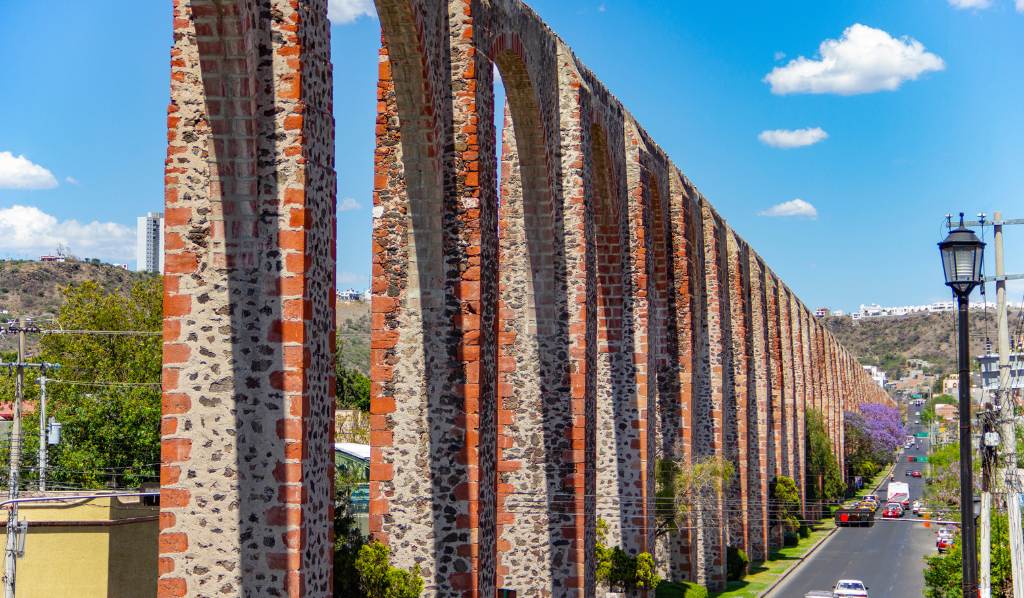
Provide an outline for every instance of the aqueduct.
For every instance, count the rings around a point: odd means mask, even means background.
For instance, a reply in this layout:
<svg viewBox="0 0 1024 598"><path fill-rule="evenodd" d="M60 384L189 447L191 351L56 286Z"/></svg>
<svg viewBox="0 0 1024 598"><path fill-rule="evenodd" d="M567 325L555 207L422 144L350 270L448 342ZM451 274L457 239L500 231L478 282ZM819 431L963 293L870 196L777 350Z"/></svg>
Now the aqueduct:
<svg viewBox="0 0 1024 598"><path fill-rule="evenodd" d="M821 410L837 454L842 455L843 410L888 398L745 241L741 240L639 124L533 11L518 0L376 0L382 30L374 187L372 301L371 530L391 547L397 565L420 565L430 596L493 596L497 587L514 589L524 596L594 596L593 550L597 520L606 522L610 541L632 551L651 551L663 575L722 584L727 544L745 548L757 562L776 538L769 533L768 483L776 475L793 476L804 493L804 413ZM174 39L168 124L162 486L159 596L328 596L331 591L334 298L336 224L330 37L326 0L174 0ZM677 532L655 534L655 468L659 459L695 460L718 455L736 463L735 481ZM500 182L497 176L493 67L497 66L508 92Z"/></svg>

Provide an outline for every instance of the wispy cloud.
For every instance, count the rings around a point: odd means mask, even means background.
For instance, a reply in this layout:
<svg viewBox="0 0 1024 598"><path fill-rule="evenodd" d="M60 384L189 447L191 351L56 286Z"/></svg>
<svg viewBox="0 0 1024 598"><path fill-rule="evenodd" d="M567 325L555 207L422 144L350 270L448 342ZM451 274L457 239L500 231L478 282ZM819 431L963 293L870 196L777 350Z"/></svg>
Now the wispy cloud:
<svg viewBox="0 0 1024 598"><path fill-rule="evenodd" d="M797 198L792 200L780 203L760 212L759 215L769 217L802 217L812 219L817 218L817 210L812 204L802 199Z"/></svg>
<svg viewBox="0 0 1024 598"><path fill-rule="evenodd" d="M119 223L94 221L87 223L81 223L75 220L61 220L33 206L14 205L0 209L0 252L17 257L33 257L54 251L60 245L67 246L75 255L123 261L130 259L134 254L135 231Z"/></svg>
<svg viewBox="0 0 1024 598"><path fill-rule="evenodd" d="M927 51L921 42L907 36L897 39L884 31L860 24L854 24L845 30L840 39L827 39L820 44L818 57L811 59L801 56L771 71L763 80L771 86L772 93L780 95L795 93L832 94L847 95L896 90L906 81L915 80L925 73L944 70L946 64L940 57Z"/></svg>
<svg viewBox="0 0 1024 598"><path fill-rule="evenodd" d="M598 5L597 11L598 9L598 12L603 13L607 11L607 7L605 3L603 2Z"/></svg>
<svg viewBox="0 0 1024 598"><path fill-rule="evenodd" d="M0 188L13 189L48 189L56 187L58 183L52 172L45 168L32 162L23 155L16 156L8 151L0 151Z"/></svg>
<svg viewBox="0 0 1024 598"><path fill-rule="evenodd" d="M72 185L79 185L80 181L74 177L70 176L66 176L68 177L65 177L65 182Z"/></svg>
<svg viewBox="0 0 1024 598"><path fill-rule="evenodd" d="M339 212L353 211L361 208L361 204L352 197L344 197L339 203L337 208Z"/></svg>
<svg viewBox="0 0 1024 598"><path fill-rule="evenodd" d="M780 129L763 131L758 135L758 139L765 144L774 147L786 149L809 146L820 142L828 138L828 134L818 126L813 128L805 128L793 130Z"/></svg>
<svg viewBox="0 0 1024 598"><path fill-rule="evenodd" d="M328 5L328 17L333 24L347 24L353 22L359 18L365 16L372 17L376 15L376 11L372 0L329 0Z"/></svg>
<svg viewBox="0 0 1024 598"><path fill-rule="evenodd" d="M989 8L992 4L991 0L948 0L949 4L955 8L962 10L971 9L980 10Z"/></svg>
<svg viewBox="0 0 1024 598"><path fill-rule="evenodd" d="M774 52L773 57L775 61L779 61L783 60L786 56L786 53L781 51L778 51Z"/></svg>
<svg viewBox="0 0 1024 598"><path fill-rule="evenodd" d="M1024 0L1016 0L1015 5L1017 12L1019 12L1024 13Z"/></svg>

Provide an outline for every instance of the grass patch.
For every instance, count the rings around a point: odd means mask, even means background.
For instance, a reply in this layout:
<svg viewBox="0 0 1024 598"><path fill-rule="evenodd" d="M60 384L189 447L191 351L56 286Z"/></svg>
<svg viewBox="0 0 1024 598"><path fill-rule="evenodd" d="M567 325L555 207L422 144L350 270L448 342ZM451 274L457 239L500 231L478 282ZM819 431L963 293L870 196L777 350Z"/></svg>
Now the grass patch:
<svg viewBox="0 0 1024 598"><path fill-rule="evenodd" d="M808 538L800 539L797 546L778 549L771 552L767 561L757 564L752 568L751 573L742 580L729 582L723 592L709 594L715 598L755 598L763 592L783 574L792 567L819 541L823 538L835 527L834 520L830 519L825 519L813 525L813 529Z"/></svg>

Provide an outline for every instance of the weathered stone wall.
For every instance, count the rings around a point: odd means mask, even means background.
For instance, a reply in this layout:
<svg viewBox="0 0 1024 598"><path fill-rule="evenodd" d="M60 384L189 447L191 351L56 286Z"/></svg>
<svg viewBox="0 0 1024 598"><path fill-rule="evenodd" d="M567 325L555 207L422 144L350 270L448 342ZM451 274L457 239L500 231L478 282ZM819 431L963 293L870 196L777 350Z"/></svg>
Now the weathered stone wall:
<svg viewBox="0 0 1024 598"><path fill-rule="evenodd" d="M718 586L724 582L726 545L740 545L757 561L781 538L769 520L768 491L772 476L793 475L804 494L804 420L807 409L821 409L836 450L842 451L842 410L886 398L745 241L739 238L619 102L532 11L516 0L452 0L442 3L408 0L376 0L383 31L374 214L372 530L393 547L398 564L421 566L430 595L489 595L502 586L529 595L593 595L593 546L598 518L606 523L607 541L633 552L653 551L662 574ZM657 530L656 464L667 457L687 463L717 455L735 463L738 475L721 492L708 492L679 529ZM496 178L494 110L504 110L502 181ZM494 67L507 90L507 106L494 106Z"/></svg>
<svg viewBox="0 0 1024 598"><path fill-rule="evenodd" d="M166 167L164 345L159 596L327 596L331 594L333 473L335 209L334 141L329 33L325 0L175 0Z"/></svg>

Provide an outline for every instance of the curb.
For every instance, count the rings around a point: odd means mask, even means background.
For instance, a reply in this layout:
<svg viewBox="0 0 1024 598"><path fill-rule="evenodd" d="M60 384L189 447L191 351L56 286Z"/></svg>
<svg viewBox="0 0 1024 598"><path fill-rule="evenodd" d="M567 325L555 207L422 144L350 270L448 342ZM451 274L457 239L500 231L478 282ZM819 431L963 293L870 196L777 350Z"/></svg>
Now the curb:
<svg viewBox="0 0 1024 598"><path fill-rule="evenodd" d="M790 567L779 576L768 588L758 595L758 598L764 598L768 596L778 587L791 575L797 570L825 543L835 535L841 528L836 527L810 547L808 551L802 556ZM883 477L881 482L875 488L874 493L878 493L879 489L885 484L887 479L894 472L896 465L895 461L889 470L889 474Z"/></svg>

